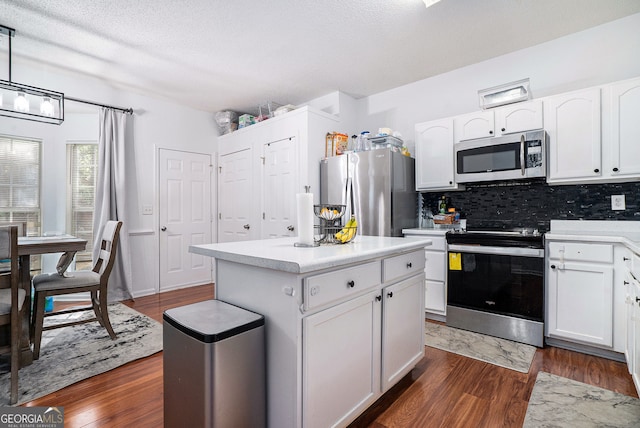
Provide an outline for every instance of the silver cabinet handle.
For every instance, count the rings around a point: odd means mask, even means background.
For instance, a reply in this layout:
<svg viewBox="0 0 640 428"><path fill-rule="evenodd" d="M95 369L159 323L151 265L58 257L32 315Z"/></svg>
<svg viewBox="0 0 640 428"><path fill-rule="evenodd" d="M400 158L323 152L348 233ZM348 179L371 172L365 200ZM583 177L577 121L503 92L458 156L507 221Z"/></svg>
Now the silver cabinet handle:
<svg viewBox="0 0 640 428"><path fill-rule="evenodd" d="M248 224L246 224L242 227L247 230L251 229L250 228L250 225Z"/></svg>
<svg viewBox="0 0 640 428"><path fill-rule="evenodd" d="M162 230L163 232L167 230L167 228L168 227L164 226L161 228L161 232Z"/></svg>

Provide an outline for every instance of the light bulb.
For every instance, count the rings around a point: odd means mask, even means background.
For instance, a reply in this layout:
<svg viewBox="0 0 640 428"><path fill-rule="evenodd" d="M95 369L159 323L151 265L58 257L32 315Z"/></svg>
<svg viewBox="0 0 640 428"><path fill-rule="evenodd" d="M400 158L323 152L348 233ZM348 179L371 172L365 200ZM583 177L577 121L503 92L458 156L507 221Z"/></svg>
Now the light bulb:
<svg viewBox="0 0 640 428"><path fill-rule="evenodd" d="M24 92L18 92L16 97L14 101L14 110L21 112L29 112L29 101L26 97Z"/></svg>
<svg viewBox="0 0 640 428"><path fill-rule="evenodd" d="M40 105L40 113L45 116L52 117L54 116L54 107L50 97L49 97L44 96L42 101Z"/></svg>

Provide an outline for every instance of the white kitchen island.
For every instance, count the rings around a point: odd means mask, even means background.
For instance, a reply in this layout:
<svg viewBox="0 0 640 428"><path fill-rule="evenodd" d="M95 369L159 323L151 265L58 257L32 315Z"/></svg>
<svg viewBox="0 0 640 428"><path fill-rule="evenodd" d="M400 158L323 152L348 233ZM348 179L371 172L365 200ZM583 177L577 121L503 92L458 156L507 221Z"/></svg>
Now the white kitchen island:
<svg viewBox="0 0 640 428"><path fill-rule="evenodd" d="M424 355L424 248L432 243L429 239L359 236L348 244L305 248L293 247L298 238L286 238L191 246L190 251L197 254L214 257L216 264L216 298L265 315L267 378L267 415L270 428L346 426L411 370Z"/></svg>

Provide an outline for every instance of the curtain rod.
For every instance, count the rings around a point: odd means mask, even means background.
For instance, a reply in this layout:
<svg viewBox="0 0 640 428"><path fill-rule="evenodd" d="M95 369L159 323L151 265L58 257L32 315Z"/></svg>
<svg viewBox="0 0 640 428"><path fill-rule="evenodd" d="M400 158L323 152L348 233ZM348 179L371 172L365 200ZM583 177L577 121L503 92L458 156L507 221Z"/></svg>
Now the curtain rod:
<svg viewBox="0 0 640 428"><path fill-rule="evenodd" d="M114 106L107 105L90 101L74 98L65 96L64 99L67 100L81 103L93 105L101 107L109 108L121 111L125 113L132 114L133 114L133 109L131 108L125 108Z"/></svg>

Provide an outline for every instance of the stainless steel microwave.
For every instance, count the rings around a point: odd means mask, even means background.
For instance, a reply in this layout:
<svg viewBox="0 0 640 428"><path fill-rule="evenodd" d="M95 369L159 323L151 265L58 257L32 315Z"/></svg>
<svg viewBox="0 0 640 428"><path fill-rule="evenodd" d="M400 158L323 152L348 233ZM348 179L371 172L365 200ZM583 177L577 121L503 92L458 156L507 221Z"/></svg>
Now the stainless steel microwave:
<svg viewBox="0 0 640 428"><path fill-rule="evenodd" d="M455 179L458 183L479 182L533 178L546 176L547 151L547 133L543 130L536 130L527 132L510 134L506 136L482 139L462 141L454 144L456 167Z"/></svg>

